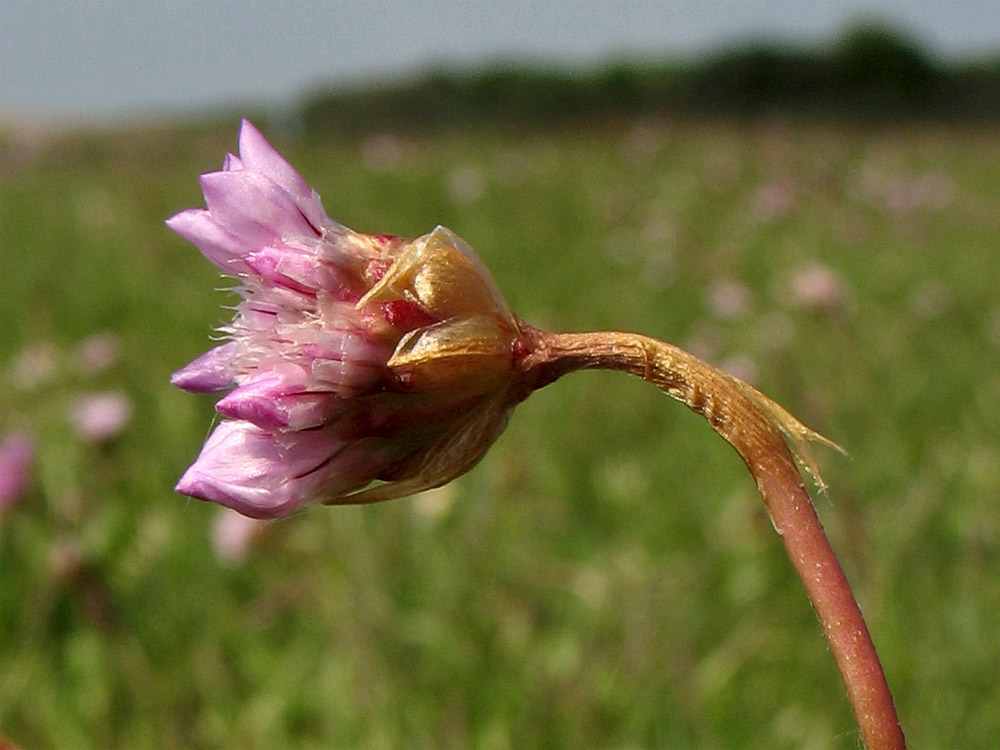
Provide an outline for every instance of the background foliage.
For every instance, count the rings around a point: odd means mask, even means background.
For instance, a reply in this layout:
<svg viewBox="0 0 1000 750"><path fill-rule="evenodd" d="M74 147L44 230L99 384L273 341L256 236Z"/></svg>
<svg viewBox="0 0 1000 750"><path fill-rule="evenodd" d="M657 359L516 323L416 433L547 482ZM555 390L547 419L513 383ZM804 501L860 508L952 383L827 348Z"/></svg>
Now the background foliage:
<svg viewBox="0 0 1000 750"><path fill-rule="evenodd" d="M211 540L218 509L172 494L172 484L196 454L212 420L211 402L169 388L169 373L203 350L228 298L211 266L161 224L165 216L202 202L196 179L235 147L236 117L208 123L69 134L10 128L0 138L0 372L0 430L27 428L40 443L31 489L0 521L0 733L24 747L396 747L856 747L860 744L839 678L814 617L738 457L699 419L646 385L613 374L580 373L528 399L483 464L447 488L372 508L317 508L269 526L242 562L218 556ZM778 117L726 120L624 114L587 124L504 131L486 124L423 132L393 127L404 111L363 137L263 120L258 123L322 194L328 213L356 230L416 235L444 222L478 249L521 317L555 330L631 329L673 341L740 373L848 449L853 459L821 456L832 491L817 505L868 618L913 747L990 746L1000 737L999 515L1000 333L1000 149L992 127L924 122L875 127ZM119 387L133 400L134 417L117 439L96 445L75 438L64 417L73 394L97 387ZM93 381L71 365L81 340L108 331L121 341L121 357ZM54 375L27 382L16 376L39 346L58 364Z"/></svg>
<svg viewBox="0 0 1000 750"><path fill-rule="evenodd" d="M904 120L995 122L1000 115L1000 57L942 60L905 35L876 24L864 23L848 28L830 44L805 46L751 41L694 59L634 62L625 60L586 71L505 61L470 70L441 67L407 80L355 88L314 91L301 106L301 122L312 132L364 133L389 118L395 119L392 128L419 131L466 128L470 123L502 128L545 125L622 116L643 116L752 118L775 112L841 122L884 123Z"/></svg>

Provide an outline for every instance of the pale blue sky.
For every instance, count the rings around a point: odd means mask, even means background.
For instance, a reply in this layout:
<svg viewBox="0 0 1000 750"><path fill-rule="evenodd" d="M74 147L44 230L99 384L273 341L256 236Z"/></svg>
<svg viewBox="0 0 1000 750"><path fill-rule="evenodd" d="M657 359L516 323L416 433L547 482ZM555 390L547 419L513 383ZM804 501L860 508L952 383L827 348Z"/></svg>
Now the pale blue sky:
<svg viewBox="0 0 1000 750"><path fill-rule="evenodd" d="M412 75L435 65L470 65L494 60L539 61L582 66L617 59L688 55L707 52L723 44L764 39L819 43L833 39L847 24L860 18L882 18L941 56L956 57L1000 52L1000 7L995 0L870 0L676 0L667 3L648 0L496 0L489 2L450 0L353 0L0 0L0 117L30 117L99 119L196 110L214 105L257 104L279 106L316 87L331 82L355 82Z"/></svg>

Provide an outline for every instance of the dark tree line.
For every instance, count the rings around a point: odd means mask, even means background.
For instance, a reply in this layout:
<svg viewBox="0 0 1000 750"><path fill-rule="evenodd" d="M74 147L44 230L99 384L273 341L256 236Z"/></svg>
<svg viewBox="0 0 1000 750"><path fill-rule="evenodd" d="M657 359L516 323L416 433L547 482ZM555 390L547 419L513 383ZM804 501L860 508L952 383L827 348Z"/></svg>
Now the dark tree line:
<svg viewBox="0 0 1000 750"><path fill-rule="evenodd" d="M554 126L586 120L598 121L643 114L688 117L750 117L770 114L876 122L906 119L951 120L992 120L1000 118L1000 59L958 65L939 62L913 41L884 27L860 26L846 32L835 44L821 48L802 48L773 44L755 44L724 50L699 60L656 63L620 63L584 73L533 66L497 64L475 71L433 71L408 82L315 92L302 104L301 117L311 132L431 129L475 125L510 127Z"/></svg>

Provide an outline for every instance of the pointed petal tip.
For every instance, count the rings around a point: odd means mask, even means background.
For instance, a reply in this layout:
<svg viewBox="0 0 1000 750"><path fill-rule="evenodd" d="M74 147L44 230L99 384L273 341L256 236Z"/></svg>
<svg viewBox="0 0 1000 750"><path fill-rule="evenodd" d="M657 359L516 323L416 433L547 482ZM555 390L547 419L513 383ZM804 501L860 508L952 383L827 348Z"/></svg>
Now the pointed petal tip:
<svg viewBox="0 0 1000 750"><path fill-rule="evenodd" d="M217 487L199 470L197 462L185 471L174 487L175 492L199 500L221 504L228 507L231 505L231 500L217 491Z"/></svg>
<svg viewBox="0 0 1000 750"><path fill-rule="evenodd" d="M224 390L232 384L232 379L218 374L196 369L189 366L172 373L170 380L170 385L191 393L209 393Z"/></svg>
<svg viewBox="0 0 1000 750"><path fill-rule="evenodd" d="M178 493L199 499L206 499L200 495L198 483L194 478L190 467L181 477L175 485L174 491Z"/></svg>
<svg viewBox="0 0 1000 750"><path fill-rule="evenodd" d="M183 210L167 218L164 223L168 228L184 237L184 233L187 228L208 216L208 212L203 209L198 209L192 208Z"/></svg>
<svg viewBox="0 0 1000 750"><path fill-rule="evenodd" d="M280 157L277 151L258 128L249 119L243 118L241 122L238 138L240 157L244 159L249 155L252 161L255 156Z"/></svg>
<svg viewBox="0 0 1000 750"><path fill-rule="evenodd" d="M229 341L209 350L172 374L170 380L171 384L189 392L211 392L224 390L232 386L234 373L230 365L236 345L234 341Z"/></svg>
<svg viewBox="0 0 1000 750"><path fill-rule="evenodd" d="M248 502L230 493L199 470L196 463L187 469L174 487L175 492L195 499L220 505L249 518L260 519L276 519L286 517L299 507L293 503L284 503L276 505L259 505Z"/></svg>
<svg viewBox="0 0 1000 750"><path fill-rule="evenodd" d="M185 368L172 373L170 377L170 384L173 386L189 392L206 392L205 389L197 387L190 373ZM209 389L209 392L215 389Z"/></svg>

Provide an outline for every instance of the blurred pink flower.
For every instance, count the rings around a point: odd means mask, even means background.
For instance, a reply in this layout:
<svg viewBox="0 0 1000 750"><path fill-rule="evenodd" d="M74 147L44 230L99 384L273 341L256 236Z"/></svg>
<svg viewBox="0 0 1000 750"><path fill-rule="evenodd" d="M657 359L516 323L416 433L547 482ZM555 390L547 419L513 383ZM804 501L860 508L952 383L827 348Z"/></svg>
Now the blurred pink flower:
<svg viewBox="0 0 1000 750"><path fill-rule="evenodd" d="M116 437L128 423L131 418L132 410L131 401L127 395L117 390L80 396L73 400L69 409L69 422L80 438L92 443L104 443Z"/></svg>
<svg viewBox="0 0 1000 750"><path fill-rule="evenodd" d="M10 382L17 388L23 390L30 390L44 385L55 376L60 367L60 353L53 344L45 342L38 342L27 347L17 355L11 364L10 375Z"/></svg>
<svg viewBox="0 0 1000 750"><path fill-rule="evenodd" d="M723 319L738 319L744 317L749 312L752 302L752 293L749 287L738 281L726 278L714 280L707 292L707 304L711 312L716 316Z"/></svg>
<svg viewBox="0 0 1000 750"><path fill-rule="evenodd" d="M368 502L402 496L445 483L477 462L504 428L510 409L527 394L516 392L512 361L521 329L482 262L464 242L443 226L415 240L356 233L327 217L317 194L248 121L244 121L239 138L240 156L228 155L221 170L200 177L207 208L186 210L168 220L168 226L193 244L225 273L239 278L241 299L232 323L223 330L228 339L172 375L173 384L190 391L231 391L217 402L216 410L225 417L208 438L199 457L178 482L177 491L261 518L284 516L308 502Z"/></svg>
<svg viewBox="0 0 1000 750"><path fill-rule="evenodd" d="M749 355L743 354L736 354L727 358L720 363L720 369L745 382L752 384L756 381L758 373L758 368L755 362Z"/></svg>
<svg viewBox="0 0 1000 750"><path fill-rule="evenodd" d="M847 285L837 272L825 265L818 263L812 263L796 269L791 276L789 288L789 297L793 306L809 310L830 312L845 309L847 302Z"/></svg>
<svg viewBox="0 0 1000 750"><path fill-rule="evenodd" d="M34 442L28 432L16 431L8 434L0 445L0 512L16 503L24 495L30 482L35 451Z"/></svg>
<svg viewBox="0 0 1000 750"><path fill-rule="evenodd" d="M771 182L759 186L752 197L751 205L754 216L764 222L774 221L783 218L794 208L797 196L794 186L787 182Z"/></svg>
<svg viewBox="0 0 1000 750"><path fill-rule="evenodd" d="M921 174L892 174L874 165L869 165L861 172L861 194L871 203L897 215L904 216L916 211L941 209L950 204L955 196L955 186L947 175L937 172L929 172Z"/></svg>
<svg viewBox="0 0 1000 750"><path fill-rule="evenodd" d="M108 369L117 361L120 350L120 341L115 334L108 332L93 335L85 339L78 347L76 351L76 363L79 370L83 373L89 375L97 375Z"/></svg>
<svg viewBox="0 0 1000 750"><path fill-rule="evenodd" d="M229 564L237 564L243 562L251 549L260 536L267 522L263 520L249 517L228 508L222 508L215 518L212 533L212 540L217 557L223 562Z"/></svg>

